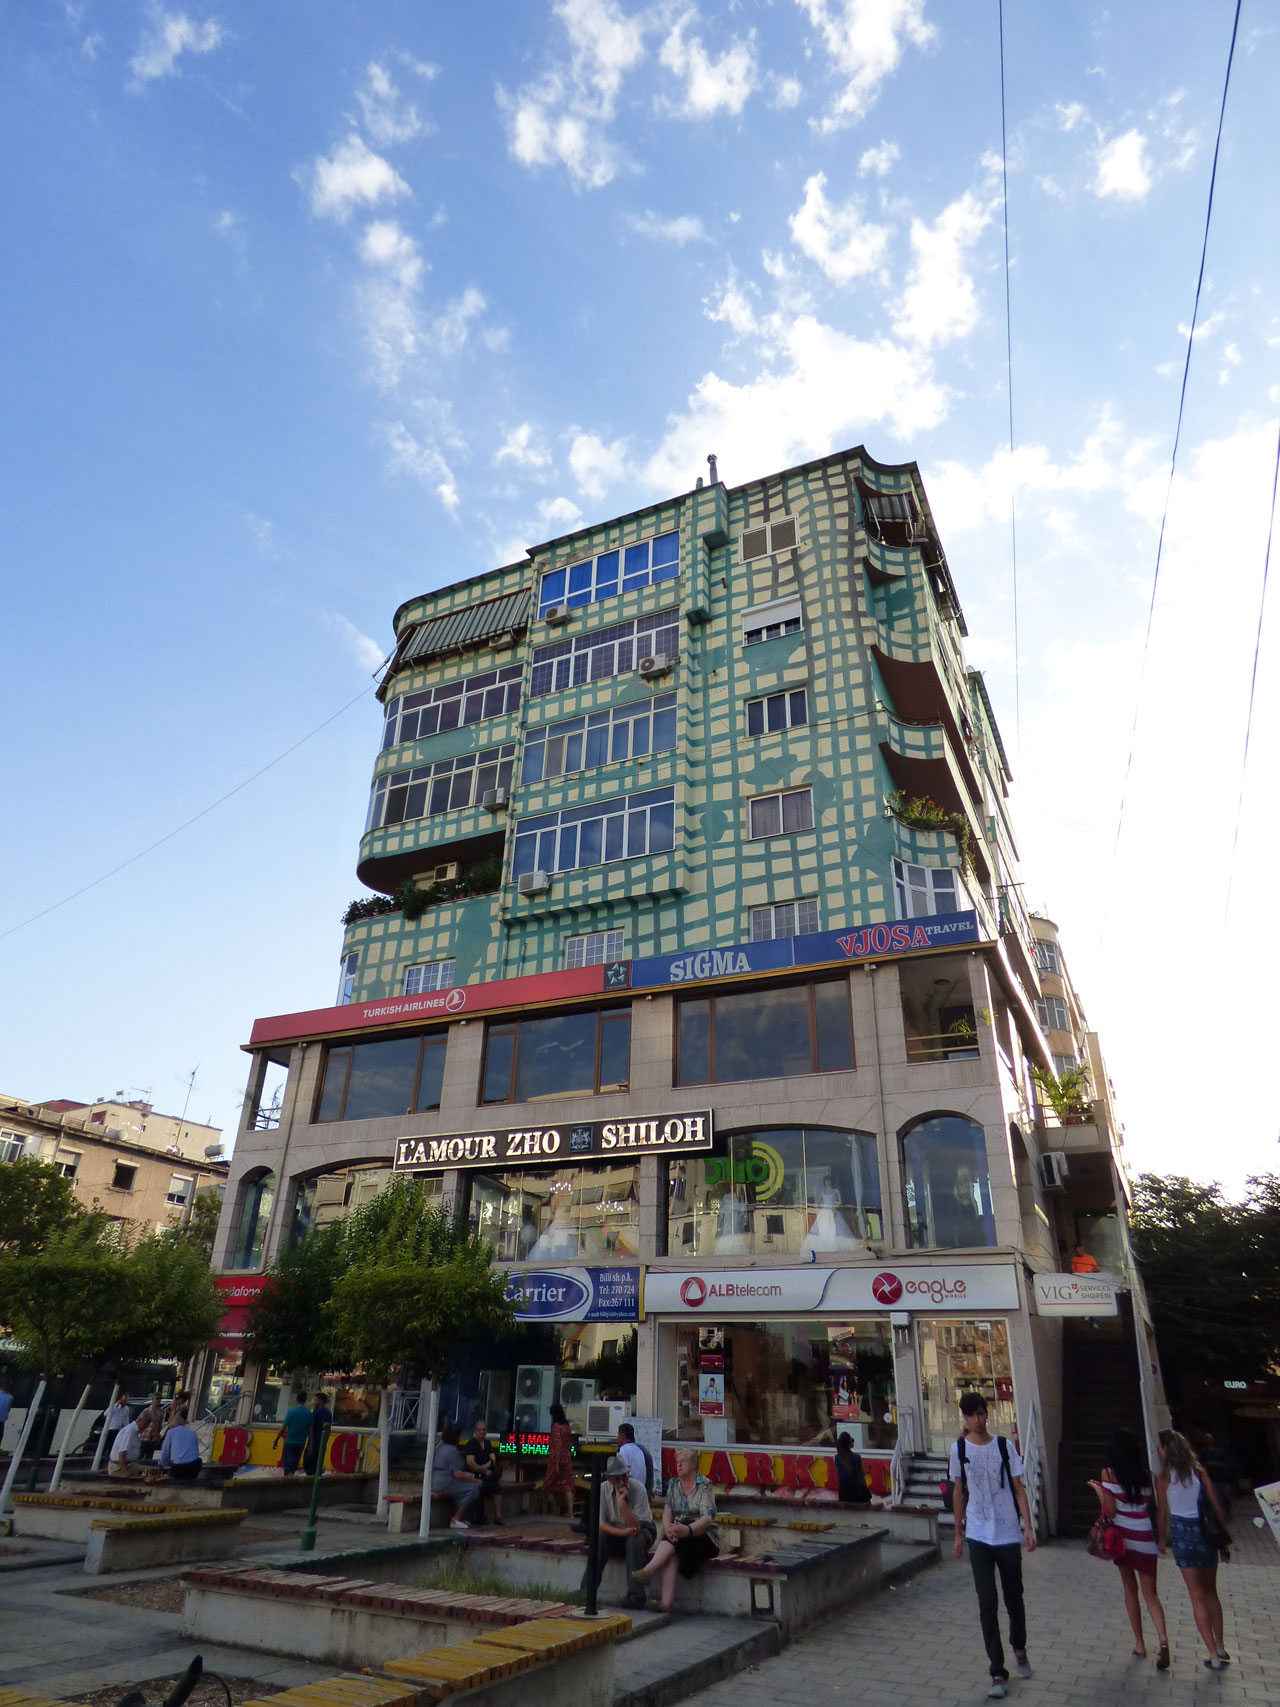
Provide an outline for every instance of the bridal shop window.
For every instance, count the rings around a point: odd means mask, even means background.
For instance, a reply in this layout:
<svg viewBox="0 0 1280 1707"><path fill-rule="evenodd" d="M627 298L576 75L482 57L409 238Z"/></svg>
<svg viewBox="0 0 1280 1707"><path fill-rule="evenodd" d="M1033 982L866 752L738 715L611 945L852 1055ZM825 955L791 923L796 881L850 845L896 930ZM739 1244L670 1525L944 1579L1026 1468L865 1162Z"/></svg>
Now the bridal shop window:
<svg viewBox="0 0 1280 1707"><path fill-rule="evenodd" d="M938 1114L915 1124L902 1134L903 1171L909 1241L914 1248L958 1248L992 1246L997 1243L983 1127L957 1114Z"/></svg>
<svg viewBox="0 0 1280 1707"><path fill-rule="evenodd" d="M668 1256L799 1255L806 1258L855 1250L883 1238L880 1183L875 1136L868 1133L812 1128L769 1128L720 1138L713 1154L670 1163L668 1193Z"/></svg>
<svg viewBox="0 0 1280 1707"><path fill-rule="evenodd" d="M470 1182L470 1227L490 1246L497 1261L530 1262L574 1261L605 1262L637 1255L639 1218L639 1163L606 1163L473 1175Z"/></svg>
<svg viewBox="0 0 1280 1707"><path fill-rule="evenodd" d="M678 1006L678 1084L718 1083L850 1069L855 1063L847 977L740 990L682 1001Z"/></svg>
<svg viewBox="0 0 1280 1707"><path fill-rule="evenodd" d="M817 1321L705 1324L680 1328L677 1337L677 1438L703 1440L707 1407L704 1397L707 1375L715 1375L731 1444L758 1444L782 1447L834 1447L838 1434L850 1433L855 1450L892 1449L897 1439L892 1330L883 1318L825 1323Z"/></svg>

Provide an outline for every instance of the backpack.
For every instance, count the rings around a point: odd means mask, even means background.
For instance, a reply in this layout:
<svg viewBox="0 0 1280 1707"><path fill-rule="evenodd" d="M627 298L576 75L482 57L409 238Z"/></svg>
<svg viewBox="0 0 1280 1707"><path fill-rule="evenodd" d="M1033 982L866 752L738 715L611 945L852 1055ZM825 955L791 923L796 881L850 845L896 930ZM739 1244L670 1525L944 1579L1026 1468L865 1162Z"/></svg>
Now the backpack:
<svg viewBox="0 0 1280 1707"><path fill-rule="evenodd" d="M1008 1485L1012 1494L1012 1476L1007 1438L998 1434L995 1439L998 1446L1001 1463L1000 1480L998 1486L1002 1488ZM966 1468L967 1461L966 1438L963 1432L956 1442L961 1475L961 1483L967 1499L967 1479ZM953 1511L954 1480L948 1476L940 1484L944 1502L944 1510Z"/></svg>
<svg viewBox="0 0 1280 1707"><path fill-rule="evenodd" d="M646 1447L640 1444L640 1450L643 1455L645 1463L645 1472L644 1483L646 1494L652 1497L654 1492L654 1466L652 1456Z"/></svg>

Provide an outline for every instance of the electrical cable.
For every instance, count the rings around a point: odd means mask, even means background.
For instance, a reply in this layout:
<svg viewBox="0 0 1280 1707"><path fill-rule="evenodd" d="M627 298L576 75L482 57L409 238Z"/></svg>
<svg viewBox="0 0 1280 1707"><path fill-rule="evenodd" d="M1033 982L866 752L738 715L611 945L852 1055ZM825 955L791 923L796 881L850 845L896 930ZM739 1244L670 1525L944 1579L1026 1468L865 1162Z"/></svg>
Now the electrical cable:
<svg viewBox="0 0 1280 1707"><path fill-rule="evenodd" d="M1012 569L1012 595L1015 707L1015 746L1021 759L1019 610L1016 511L1016 489L1014 477L1014 411L1011 324L1011 296L1008 207L1005 54L1003 0L999 0L998 11L999 36L1002 190L1006 326L1006 350L1009 447L1010 509Z"/></svg>
<svg viewBox="0 0 1280 1707"><path fill-rule="evenodd" d="M358 695L254 772L202 809L131 856L59 900L0 932L0 941L54 912L97 887L177 836L242 791L304 745L375 690L365 687Z"/></svg>
<svg viewBox="0 0 1280 1707"><path fill-rule="evenodd" d="M1236 861L1252 726L1269 569L1274 530L1277 489L1280 484L1280 431L1278 431L1276 455L1256 633L1250 685L1239 789L1223 916L1224 931L1228 916Z"/></svg>
<svg viewBox="0 0 1280 1707"><path fill-rule="evenodd" d="M1242 2L1236 1L1213 156L1200 260L1180 392L1168 481L1160 525L1129 749L1123 778L1112 859L1114 866L1119 849L1129 782L1134 757L1162 558L1163 547L1183 423L1190 367L1204 277L1221 142Z"/></svg>

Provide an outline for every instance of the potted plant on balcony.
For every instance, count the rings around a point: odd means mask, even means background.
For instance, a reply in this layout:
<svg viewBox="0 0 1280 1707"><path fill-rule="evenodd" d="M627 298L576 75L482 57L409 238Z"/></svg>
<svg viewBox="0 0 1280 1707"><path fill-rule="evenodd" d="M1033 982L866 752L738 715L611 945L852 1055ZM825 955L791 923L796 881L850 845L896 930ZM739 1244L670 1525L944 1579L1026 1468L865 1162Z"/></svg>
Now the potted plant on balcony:
<svg viewBox="0 0 1280 1707"><path fill-rule="evenodd" d="M926 795L914 797L898 791L887 796L886 803L890 811L909 827L934 832L945 830L955 838L963 867L970 871L973 866L972 836L968 820L962 812L950 811Z"/></svg>
<svg viewBox="0 0 1280 1707"><path fill-rule="evenodd" d="M1031 1072L1034 1081L1060 1125L1085 1125L1094 1118L1086 1065L1075 1065L1058 1074L1038 1066L1032 1067Z"/></svg>

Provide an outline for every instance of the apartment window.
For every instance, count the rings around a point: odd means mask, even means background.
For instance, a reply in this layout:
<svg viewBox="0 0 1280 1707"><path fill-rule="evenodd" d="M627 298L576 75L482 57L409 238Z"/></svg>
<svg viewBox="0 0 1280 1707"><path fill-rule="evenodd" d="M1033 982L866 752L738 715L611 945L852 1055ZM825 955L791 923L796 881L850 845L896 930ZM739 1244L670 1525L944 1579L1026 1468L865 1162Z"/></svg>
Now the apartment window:
<svg viewBox="0 0 1280 1707"><path fill-rule="evenodd" d="M765 733L808 724L806 689L796 689L746 701L748 736L757 736Z"/></svg>
<svg viewBox="0 0 1280 1707"><path fill-rule="evenodd" d="M586 868L617 860L672 850L674 843L674 788L666 788L639 793L517 821L512 868L512 879L531 871L561 872Z"/></svg>
<svg viewBox="0 0 1280 1707"><path fill-rule="evenodd" d="M136 1165L131 1165L116 1161L110 1188L122 1191L132 1191L138 1170Z"/></svg>
<svg viewBox="0 0 1280 1707"><path fill-rule="evenodd" d="M909 1241L916 1248L963 1248L995 1245L996 1237L983 1127L957 1114L940 1114L920 1121L902 1133L903 1172Z"/></svg>
<svg viewBox="0 0 1280 1707"><path fill-rule="evenodd" d="M1058 945L1050 941L1036 939L1034 945L1035 961L1040 971L1061 976L1063 969Z"/></svg>
<svg viewBox="0 0 1280 1707"><path fill-rule="evenodd" d="M0 1164L14 1162L22 1158L26 1152L26 1140L23 1134L0 1129Z"/></svg>
<svg viewBox="0 0 1280 1707"><path fill-rule="evenodd" d="M905 545L922 537L924 532L919 508L912 492L881 493L863 487L864 515L869 530L883 543Z"/></svg>
<svg viewBox="0 0 1280 1707"><path fill-rule="evenodd" d="M179 1207L185 1207L191 1200L193 1194L195 1182L193 1177L174 1174L171 1178L166 1196L166 1203Z"/></svg>
<svg viewBox="0 0 1280 1707"><path fill-rule="evenodd" d="M634 545L613 549L542 576L538 614L543 617L550 608L563 605L578 607L625 592L676 578L679 570L679 535L673 531Z"/></svg>
<svg viewBox="0 0 1280 1707"><path fill-rule="evenodd" d="M1054 1053L1052 1057L1053 1069L1055 1074L1060 1078L1065 1074L1076 1070L1078 1064L1074 1056Z"/></svg>
<svg viewBox="0 0 1280 1707"><path fill-rule="evenodd" d="M566 940L564 964L566 969L575 969L603 964L620 960L625 956L625 932L621 930L610 930L570 938Z"/></svg>
<svg viewBox="0 0 1280 1707"><path fill-rule="evenodd" d="M818 903L816 898L770 904L749 910L751 941L778 940L817 932L819 928Z"/></svg>
<svg viewBox="0 0 1280 1707"><path fill-rule="evenodd" d="M525 736L521 778L522 784L546 780L615 762L675 748L676 694L666 695L529 730Z"/></svg>
<svg viewBox="0 0 1280 1707"><path fill-rule="evenodd" d="M798 599L788 599L753 608L744 614L742 635L744 646L758 644L784 636L801 632L803 625L803 611Z"/></svg>
<svg viewBox="0 0 1280 1707"><path fill-rule="evenodd" d="M355 983L359 962L359 951L353 951L340 958L340 978L336 1005L349 1005L353 999Z"/></svg>
<svg viewBox="0 0 1280 1707"><path fill-rule="evenodd" d="M455 981L456 961L451 959L413 965L405 968L402 993L406 996L428 993L453 986Z"/></svg>
<svg viewBox="0 0 1280 1707"><path fill-rule="evenodd" d="M387 705L382 749L516 711L520 702L522 665L477 674L471 677L395 698Z"/></svg>
<svg viewBox="0 0 1280 1707"><path fill-rule="evenodd" d="M795 518L788 518L747 531L740 537L740 559L745 562L781 551L794 548L797 543L797 532Z"/></svg>
<svg viewBox="0 0 1280 1707"><path fill-rule="evenodd" d="M262 1261L274 1203L276 1180L274 1172L267 1170L242 1184L241 1213L231 1264L232 1269L258 1269Z"/></svg>
<svg viewBox="0 0 1280 1707"><path fill-rule="evenodd" d="M927 867L895 858L892 862L896 902L896 917L902 919L957 912L967 900L955 870L943 867Z"/></svg>
<svg viewBox="0 0 1280 1707"><path fill-rule="evenodd" d="M626 1088L629 1076L630 1008L625 1006L508 1021L491 1021L486 1031L482 1102L521 1102L548 1096L586 1094Z"/></svg>
<svg viewBox="0 0 1280 1707"><path fill-rule="evenodd" d="M393 1117L439 1107L448 1032L441 1030L352 1044L332 1045L327 1048L315 1118L321 1122Z"/></svg>
<svg viewBox="0 0 1280 1707"><path fill-rule="evenodd" d="M486 792L496 788L510 789L516 744L510 744L380 776L374 783L366 831L478 805Z"/></svg>
<svg viewBox="0 0 1280 1707"><path fill-rule="evenodd" d="M682 1085L726 1082L851 1069L854 1065L853 1039L847 979L810 979L803 982L687 999L677 1005L678 1083Z"/></svg>
<svg viewBox="0 0 1280 1707"><path fill-rule="evenodd" d="M1072 1030L1068 1005L1061 997L1049 996L1035 1000L1036 1013L1042 1029L1047 1030L1051 1028L1067 1031Z"/></svg>
<svg viewBox="0 0 1280 1707"><path fill-rule="evenodd" d="M680 641L679 611L670 609L637 620L593 631L533 649L529 691L531 697L625 674L637 668L641 658L661 654L673 659L678 657Z"/></svg>
<svg viewBox="0 0 1280 1707"><path fill-rule="evenodd" d="M755 797L749 801L749 834L753 840L810 829L814 826L812 790L807 787Z"/></svg>
<svg viewBox="0 0 1280 1707"><path fill-rule="evenodd" d="M56 1153L54 1160L54 1165L58 1172L66 1179L72 1183L76 1180L80 1163L82 1159L82 1152L60 1149Z"/></svg>

